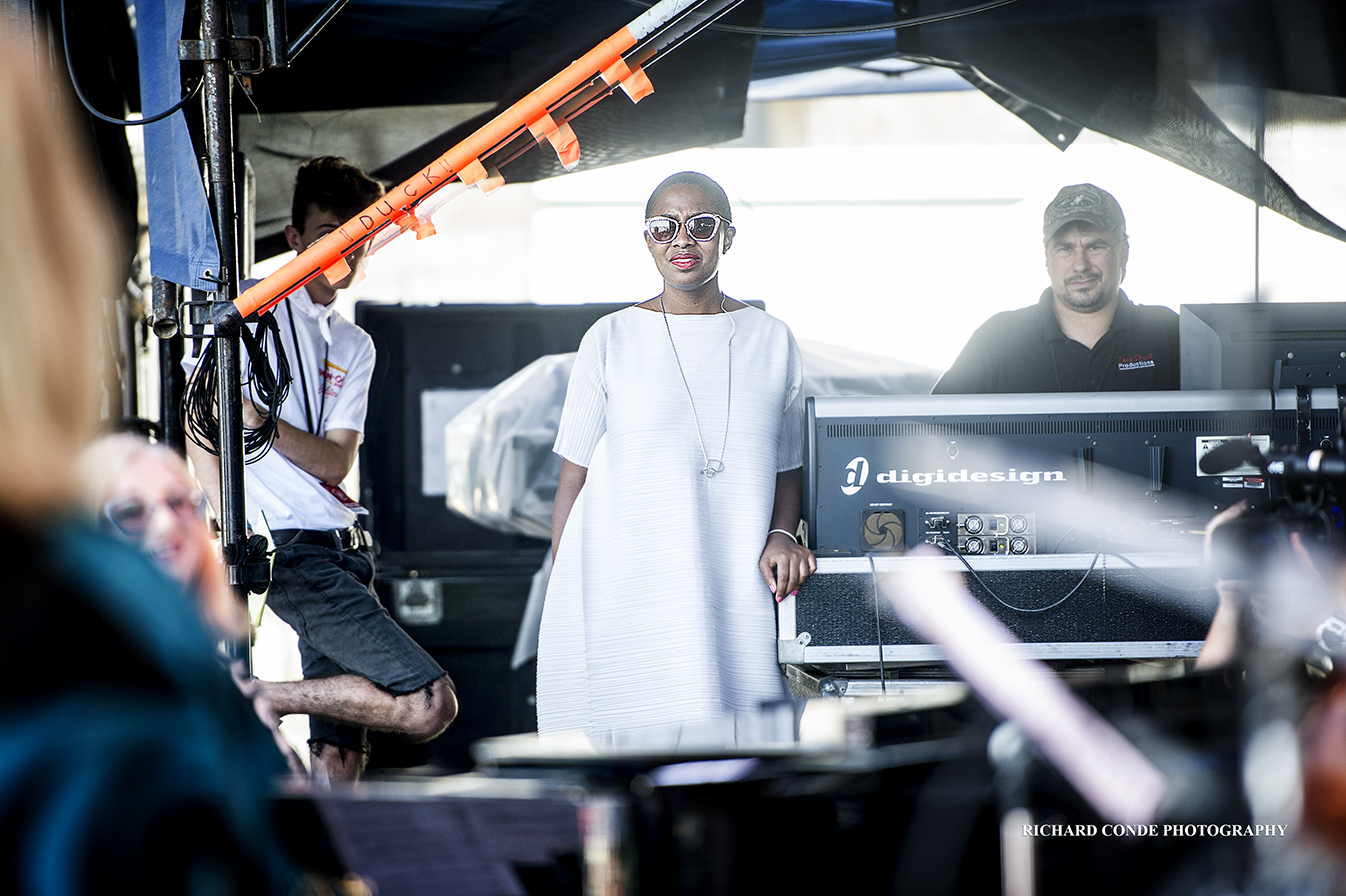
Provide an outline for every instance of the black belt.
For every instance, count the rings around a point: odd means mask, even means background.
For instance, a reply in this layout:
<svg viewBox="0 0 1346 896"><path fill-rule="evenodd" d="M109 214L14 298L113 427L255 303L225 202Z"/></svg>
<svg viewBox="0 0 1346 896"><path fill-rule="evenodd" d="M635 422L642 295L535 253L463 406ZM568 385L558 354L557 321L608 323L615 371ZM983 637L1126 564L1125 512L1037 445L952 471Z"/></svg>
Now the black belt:
<svg viewBox="0 0 1346 896"><path fill-rule="evenodd" d="M373 540L370 534L358 526L351 526L343 529L321 530L297 529L276 529L271 532L273 544L277 549L295 545L309 545L331 547L344 552L372 548Z"/></svg>

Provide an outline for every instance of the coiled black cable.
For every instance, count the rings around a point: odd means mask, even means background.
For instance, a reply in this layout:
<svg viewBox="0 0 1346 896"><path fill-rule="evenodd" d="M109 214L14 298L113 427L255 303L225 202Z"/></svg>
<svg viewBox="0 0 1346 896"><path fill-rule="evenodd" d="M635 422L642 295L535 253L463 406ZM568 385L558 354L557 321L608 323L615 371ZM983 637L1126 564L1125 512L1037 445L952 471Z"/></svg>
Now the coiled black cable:
<svg viewBox="0 0 1346 896"><path fill-rule="evenodd" d="M205 78L200 76L190 91L172 106L158 113L144 116L140 119L123 119L109 116L95 109L83 91L76 75L70 51L70 44L66 10L67 0L60 0L59 4L62 38L62 47L66 61L68 75L75 94L81 104L90 115L103 122L114 125L126 127L142 126L162 121L183 108L197 95L204 83Z"/></svg>
<svg viewBox="0 0 1346 896"><path fill-rule="evenodd" d="M278 431L280 410L289 393L292 377L289 364L274 315L269 312L259 318L255 333L245 324L239 332L249 359L249 373L245 383L263 420L258 429L243 428L244 463L254 463L269 451ZM218 457L220 441L218 405L219 387L214 337L207 345L188 383L181 410L184 430L194 443Z"/></svg>

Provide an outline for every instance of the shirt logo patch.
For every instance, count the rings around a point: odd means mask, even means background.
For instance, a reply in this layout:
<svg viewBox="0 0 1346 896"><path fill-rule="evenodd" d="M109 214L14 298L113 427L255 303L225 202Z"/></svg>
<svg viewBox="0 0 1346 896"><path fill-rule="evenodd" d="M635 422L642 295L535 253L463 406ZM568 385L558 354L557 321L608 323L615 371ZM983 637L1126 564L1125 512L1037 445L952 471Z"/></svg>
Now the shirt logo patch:
<svg viewBox="0 0 1346 896"><path fill-rule="evenodd" d="M1118 371L1134 370L1146 368L1154 368L1156 365L1154 359L1153 353L1143 355L1138 354L1127 357L1118 357Z"/></svg>
<svg viewBox="0 0 1346 896"><path fill-rule="evenodd" d="M344 384L346 371L329 361L322 373L326 398L336 398Z"/></svg>
<svg viewBox="0 0 1346 896"><path fill-rule="evenodd" d="M1082 190L1072 195L1061 197L1054 203L1055 207L1062 210L1095 209L1101 206L1100 198L1096 195Z"/></svg>

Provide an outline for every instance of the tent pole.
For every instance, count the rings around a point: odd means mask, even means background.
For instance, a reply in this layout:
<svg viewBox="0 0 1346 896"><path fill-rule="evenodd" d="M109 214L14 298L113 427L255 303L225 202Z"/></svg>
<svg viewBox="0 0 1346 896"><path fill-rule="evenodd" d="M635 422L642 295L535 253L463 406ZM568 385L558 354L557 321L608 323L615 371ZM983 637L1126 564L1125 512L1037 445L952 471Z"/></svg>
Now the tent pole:
<svg viewBox="0 0 1346 896"><path fill-rule="evenodd" d="M238 287L238 227L235 198L232 78L229 62L218 49L229 36L225 0L202 0L202 38L208 50L204 61L205 141L212 207L220 251L221 264L214 300L216 305L228 305L236 298ZM236 332L216 335L215 343L218 374L221 531L224 559L228 566L230 579L242 596L241 575L247 544L240 383L240 339ZM238 659L248 655L247 643L233 647Z"/></svg>
<svg viewBox="0 0 1346 896"><path fill-rule="evenodd" d="M1256 198L1254 202L1254 285L1253 300L1255 304L1261 302L1260 249L1260 215L1265 197L1265 158L1266 96L1264 91L1256 90L1254 117L1254 148L1259 162L1263 163L1258 172L1257 179Z"/></svg>
<svg viewBox="0 0 1346 896"><path fill-rule="evenodd" d="M328 22L347 4L348 0L331 0L328 6L324 8L314 20L285 50L285 65L293 60L311 41Z"/></svg>

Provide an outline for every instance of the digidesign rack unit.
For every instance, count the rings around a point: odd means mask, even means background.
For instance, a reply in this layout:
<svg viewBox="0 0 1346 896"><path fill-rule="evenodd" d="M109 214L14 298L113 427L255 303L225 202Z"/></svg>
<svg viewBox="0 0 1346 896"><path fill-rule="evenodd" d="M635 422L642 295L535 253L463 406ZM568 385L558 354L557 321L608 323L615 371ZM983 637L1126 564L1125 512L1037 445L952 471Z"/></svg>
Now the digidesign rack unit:
<svg viewBox="0 0 1346 896"><path fill-rule="evenodd" d="M807 405L805 512L809 542L819 558L819 572L778 611L781 663L824 665L878 662L910 662L935 661L939 649L923 643L874 599L873 575L898 574L910 563L930 562L964 574L972 593L1039 657L1071 659L1195 656L1217 603L1199 556L1206 522L1221 509L1240 500L1263 504L1269 486L1259 469L1247 466L1210 475L1198 470L1199 459L1230 439L1251 436L1263 449L1297 441L1295 392L1190 392L810 398ZM1309 417L1313 442L1334 438L1339 430L1335 392L1313 393ZM917 559L907 554L919 544L933 545L942 555Z"/></svg>

